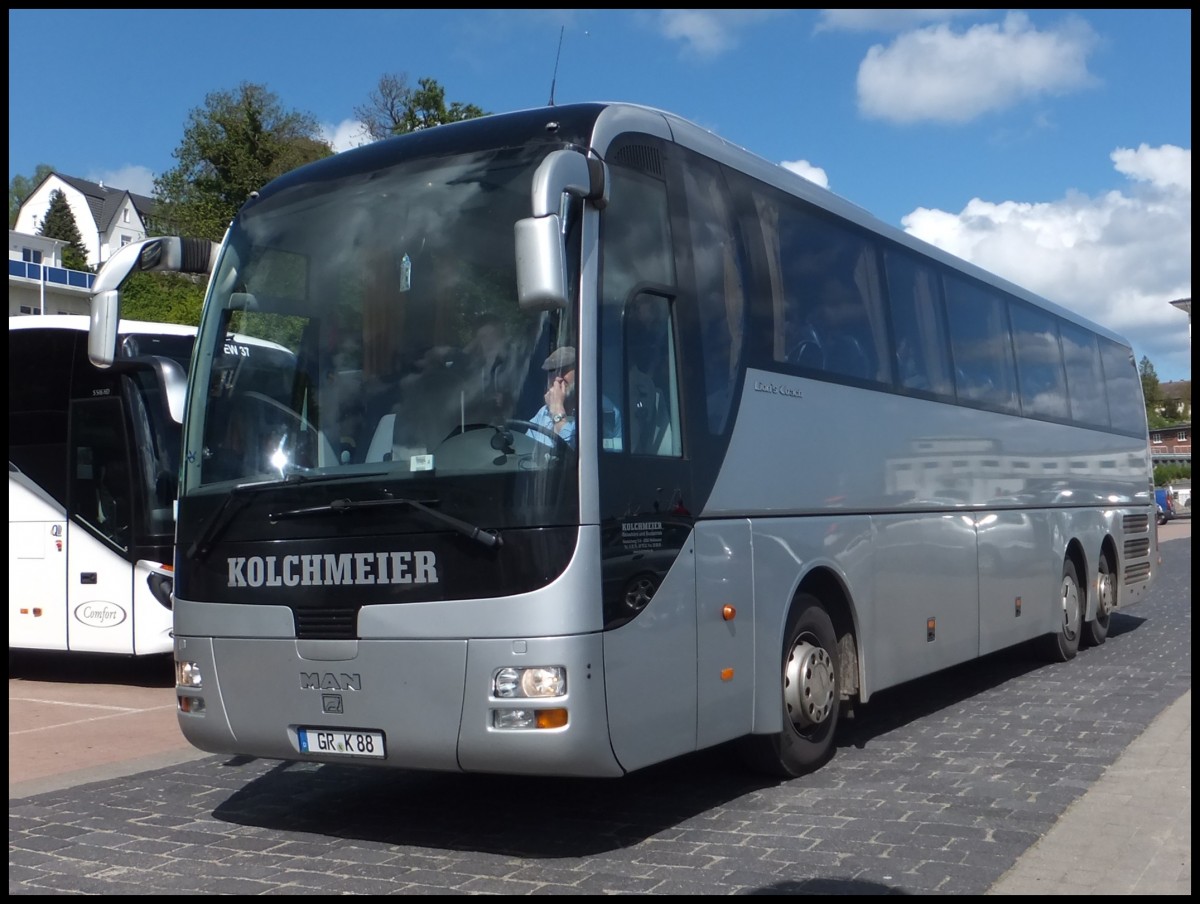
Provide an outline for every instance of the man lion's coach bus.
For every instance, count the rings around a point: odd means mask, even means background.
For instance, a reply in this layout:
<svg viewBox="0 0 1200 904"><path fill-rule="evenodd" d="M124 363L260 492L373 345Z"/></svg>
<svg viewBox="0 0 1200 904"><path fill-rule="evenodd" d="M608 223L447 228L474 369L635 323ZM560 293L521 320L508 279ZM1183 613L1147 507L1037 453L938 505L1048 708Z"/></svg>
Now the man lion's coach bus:
<svg viewBox="0 0 1200 904"><path fill-rule="evenodd" d="M279 177L246 200L217 251L189 381L180 484L174 619L179 725L192 744L206 751L284 759L472 772L612 776L733 740L753 766L791 777L829 758L842 707L909 680L1027 641L1060 662L1105 639L1114 609L1144 595L1158 564L1145 411L1130 345L1119 336L880 222L844 200L673 115L633 105L593 103L536 109L439 126L336 155ZM231 330L286 344L296 354L266 380L256 361L222 354ZM129 248L141 269L195 266L210 246L163 238ZM104 364L120 293L109 279L96 303L94 356ZM218 451L230 430L243 433L245 455L222 463Z"/></svg>

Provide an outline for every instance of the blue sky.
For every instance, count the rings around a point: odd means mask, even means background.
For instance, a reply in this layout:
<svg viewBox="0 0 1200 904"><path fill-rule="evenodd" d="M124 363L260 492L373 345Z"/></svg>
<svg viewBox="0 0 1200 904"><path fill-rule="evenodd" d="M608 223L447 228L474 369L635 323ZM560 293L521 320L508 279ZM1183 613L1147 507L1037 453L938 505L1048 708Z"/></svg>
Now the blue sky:
<svg viewBox="0 0 1200 904"><path fill-rule="evenodd" d="M203 106L206 95L252 81L273 91L285 107L314 115L339 151L359 140L354 115L384 74L436 79L449 100L475 104L490 112L536 107L554 101L624 100L674 111L771 161L791 167L881 218L1125 334L1165 381L1191 378L1189 317L1168 302L1191 295L1191 11L1187 10L110 10L10 10L10 179L46 163L63 173L151 195L153 177L171 168L189 112Z"/></svg>

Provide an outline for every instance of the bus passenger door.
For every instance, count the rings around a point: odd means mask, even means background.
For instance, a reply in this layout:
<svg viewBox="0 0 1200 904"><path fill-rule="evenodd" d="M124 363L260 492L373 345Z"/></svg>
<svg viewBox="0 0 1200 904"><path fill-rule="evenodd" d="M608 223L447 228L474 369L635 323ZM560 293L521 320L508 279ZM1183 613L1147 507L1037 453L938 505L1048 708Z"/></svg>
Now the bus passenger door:
<svg viewBox="0 0 1200 904"><path fill-rule="evenodd" d="M67 648L75 651L131 653L134 619L132 585L133 569L127 556L132 537L134 504L126 426L120 398L111 396L72 402L69 433L68 532L66 572Z"/></svg>

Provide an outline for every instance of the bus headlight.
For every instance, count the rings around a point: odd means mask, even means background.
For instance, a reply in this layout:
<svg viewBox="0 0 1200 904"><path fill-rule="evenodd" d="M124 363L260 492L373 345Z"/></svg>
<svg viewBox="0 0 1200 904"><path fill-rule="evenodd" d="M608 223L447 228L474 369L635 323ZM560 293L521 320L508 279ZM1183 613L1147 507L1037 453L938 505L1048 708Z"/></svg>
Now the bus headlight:
<svg viewBox="0 0 1200 904"><path fill-rule="evenodd" d="M493 676L492 692L495 697L504 698L541 698L563 696L566 692L566 669L562 667L527 667L521 668L507 667L498 670Z"/></svg>
<svg viewBox="0 0 1200 904"><path fill-rule="evenodd" d="M202 674L198 663L187 661L175 661L176 687L199 688L203 686Z"/></svg>

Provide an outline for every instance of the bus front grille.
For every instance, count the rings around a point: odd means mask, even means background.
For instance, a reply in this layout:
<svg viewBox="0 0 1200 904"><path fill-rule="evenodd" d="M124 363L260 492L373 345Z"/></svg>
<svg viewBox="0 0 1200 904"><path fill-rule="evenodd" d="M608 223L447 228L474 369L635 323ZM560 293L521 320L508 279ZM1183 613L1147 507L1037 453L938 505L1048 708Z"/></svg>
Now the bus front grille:
<svg viewBox="0 0 1200 904"><path fill-rule="evenodd" d="M296 637L300 639L337 639L342 640L357 639L357 623L358 607L348 608L293 609Z"/></svg>

